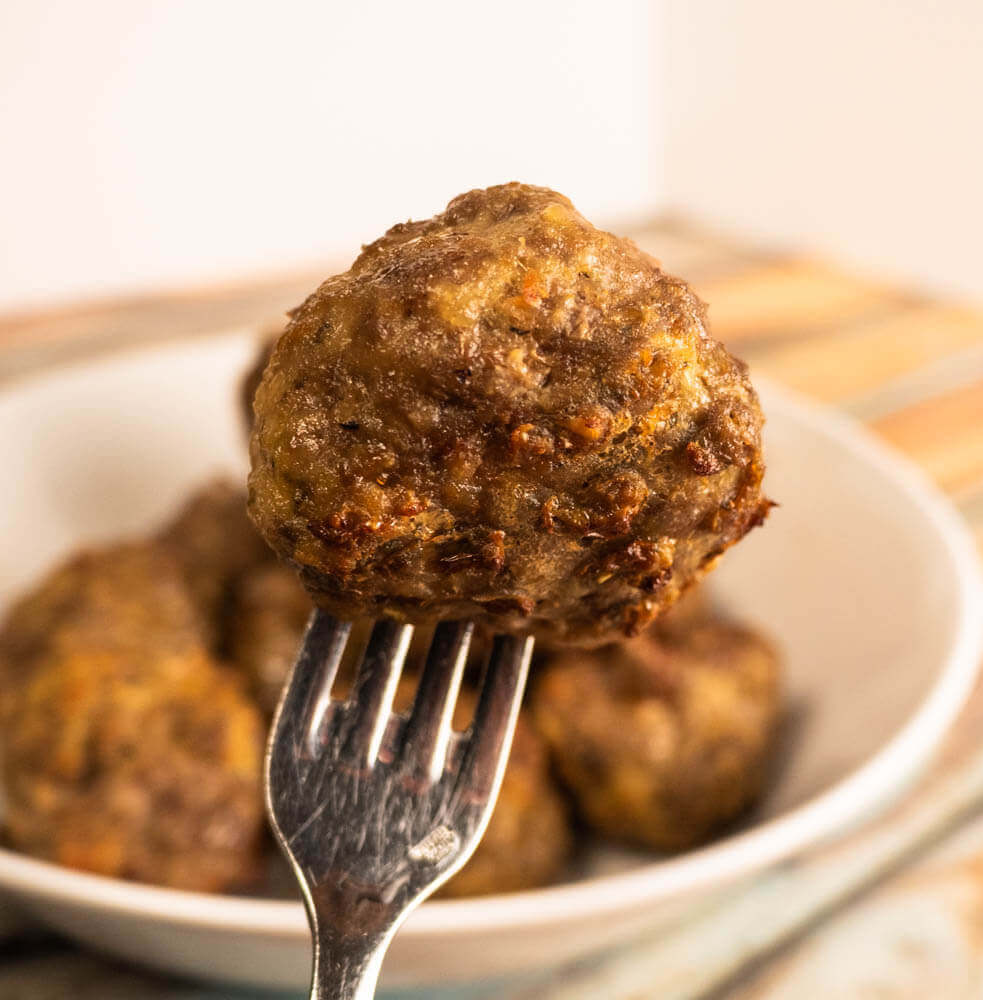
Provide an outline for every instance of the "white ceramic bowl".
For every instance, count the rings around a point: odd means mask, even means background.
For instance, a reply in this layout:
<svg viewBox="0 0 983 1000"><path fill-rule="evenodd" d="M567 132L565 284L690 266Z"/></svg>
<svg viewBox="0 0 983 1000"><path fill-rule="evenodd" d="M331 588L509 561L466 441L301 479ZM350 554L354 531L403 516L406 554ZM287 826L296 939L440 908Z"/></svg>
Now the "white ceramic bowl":
<svg viewBox="0 0 983 1000"><path fill-rule="evenodd" d="M946 501L911 468L846 420L765 386L769 493L781 503L766 525L726 556L713 584L718 596L738 613L766 627L785 648L793 739L766 803L739 830L703 849L669 859L598 851L581 880L545 890L476 900L429 902L412 915L392 947L383 976L386 985L422 985L495 976L573 959L624 940L635 931L672 922L749 874L866 820L903 790L934 751L971 687L980 655L981 590L972 543ZM190 489L216 471L244 469L242 432L235 403L237 377L252 358L252 336L242 333L140 350L24 380L0 393L0 445L5 473L0 505L4 549L0 569L0 603L79 543L108 539L156 525ZM85 875L0 850L0 889L43 921L97 948L170 971L260 986L303 987L309 967L307 927L300 903L192 894Z"/></svg>

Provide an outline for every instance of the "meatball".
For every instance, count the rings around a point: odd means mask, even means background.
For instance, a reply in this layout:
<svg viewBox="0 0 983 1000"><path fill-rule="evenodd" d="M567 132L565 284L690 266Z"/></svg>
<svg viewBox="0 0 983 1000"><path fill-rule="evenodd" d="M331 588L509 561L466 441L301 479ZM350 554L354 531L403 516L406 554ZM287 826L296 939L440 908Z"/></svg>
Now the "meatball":
<svg viewBox="0 0 983 1000"><path fill-rule="evenodd" d="M519 718L507 767L491 820L475 852L460 872L449 881L440 892L445 897L460 897L513 892L535 888L557 881L572 852L573 838L567 805L551 774L546 746L523 712Z"/></svg>
<svg viewBox="0 0 983 1000"><path fill-rule="evenodd" d="M201 644L203 619L190 599L180 566L170 551L159 545L137 543L78 553L54 569L34 588L11 606L0 634L0 698L8 693L9 687L19 688L45 655L66 645L89 646L131 655L151 647L167 652L180 651Z"/></svg>
<svg viewBox="0 0 983 1000"><path fill-rule="evenodd" d="M204 645L199 617L187 593L179 564L163 545L134 543L83 553L60 567L11 609L0 635L0 758L6 803L4 819L8 838L16 848L47 860L107 875L202 891L216 891L248 882L259 873L263 825L262 786L263 727L259 710L245 697L239 677L213 659Z"/></svg>
<svg viewBox="0 0 983 1000"><path fill-rule="evenodd" d="M654 633L662 642L671 643L684 640L689 632L716 619L712 603L703 586L695 586L683 593L677 602L660 615L652 627Z"/></svg>
<svg viewBox="0 0 983 1000"><path fill-rule="evenodd" d="M461 870L440 891L440 895L453 898L511 892L539 887L557 879L569 859L574 842L567 805L551 773L546 745L523 709L518 719L508 764L491 820L473 855ZM473 714L477 697L469 688L459 694L453 721L455 729L465 729ZM394 703L396 710L405 711L410 708L416 685L414 680L404 679L400 684Z"/></svg>
<svg viewBox="0 0 983 1000"><path fill-rule="evenodd" d="M228 622L227 646L232 662L244 672L254 694L267 717L271 717L279 700L282 688L299 652L303 630L311 612L310 598L290 569L272 562L244 574L234 590Z"/></svg>
<svg viewBox="0 0 983 1000"><path fill-rule="evenodd" d="M251 567L272 561L269 550L254 528L247 514L245 491L238 485L220 477L195 492L161 533L161 540L178 561L205 629L210 648L221 650L225 621L232 587L239 576Z"/></svg>
<svg viewBox="0 0 983 1000"><path fill-rule="evenodd" d="M251 440L250 513L268 543L297 569L317 604L342 617L387 615L415 623L464 617L561 641L591 644L639 631L763 517L760 407L743 365L708 335L703 305L683 282L667 275L630 241L596 230L556 191L513 183L461 195L434 219L397 225L361 252L349 271L328 279L297 309L276 345L255 397L255 424Z"/></svg>
<svg viewBox="0 0 983 1000"><path fill-rule="evenodd" d="M696 846L747 807L761 791L779 713L779 664L774 650L761 636L736 625L712 621L694 627L667 646L650 633L628 643L599 650L561 652L541 671L531 697L535 723L551 748L556 767L587 824L602 835L666 852Z"/></svg>
<svg viewBox="0 0 983 1000"><path fill-rule="evenodd" d="M253 424L253 402L256 392L273 351L276 341L284 329L282 325L268 328L262 332L258 349L252 364L243 376L239 385L240 400L245 429L250 430Z"/></svg>

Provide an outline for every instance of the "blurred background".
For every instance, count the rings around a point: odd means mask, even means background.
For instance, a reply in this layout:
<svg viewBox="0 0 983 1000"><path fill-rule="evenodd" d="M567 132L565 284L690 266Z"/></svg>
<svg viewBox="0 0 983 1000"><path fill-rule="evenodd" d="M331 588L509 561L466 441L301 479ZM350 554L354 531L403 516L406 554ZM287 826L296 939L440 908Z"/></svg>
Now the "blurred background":
<svg viewBox="0 0 983 1000"><path fill-rule="evenodd" d="M291 0L274 5L223 0L5 0L0 10L0 125L5 151L0 168L0 211L4 232L0 273L0 310L296 269L326 260L342 263L394 221L431 215L461 190L514 179L556 187L593 220L623 230L668 213L784 247L808 247L878 275L979 299L983 292L975 235L983 229L983 132L978 125L983 79L983 6L974 0L832 0L824 4L790 4L772 0L629 0L549 2L346 4Z"/></svg>

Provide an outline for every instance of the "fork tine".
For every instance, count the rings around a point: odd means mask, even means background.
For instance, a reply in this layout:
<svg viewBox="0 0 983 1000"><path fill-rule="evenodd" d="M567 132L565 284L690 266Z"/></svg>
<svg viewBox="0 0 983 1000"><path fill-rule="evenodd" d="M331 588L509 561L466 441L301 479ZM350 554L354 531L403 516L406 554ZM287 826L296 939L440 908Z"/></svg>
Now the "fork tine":
<svg viewBox="0 0 983 1000"><path fill-rule="evenodd" d="M310 617L304 635L300 652L277 710L274 732L282 725L299 726L304 753L311 758L317 753L322 722L330 702L330 691L347 643L351 629L351 623L339 621L317 608Z"/></svg>
<svg viewBox="0 0 983 1000"><path fill-rule="evenodd" d="M355 718L351 729L347 735L345 746L346 752L357 755L365 765L371 766L377 758L385 733L393 700L403 664L413 632L412 626L389 620L381 620L375 624L355 680L349 700L356 708Z"/></svg>
<svg viewBox="0 0 983 1000"><path fill-rule="evenodd" d="M466 662L474 626L471 622L457 621L440 623L435 630L425 666L415 697L411 714L404 733L402 752L406 765L419 774L436 781L442 771L451 730L451 722Z"/></svg>
<svg viewBox="0 0 983 1000"><path fill-rule="evenodd" d="M485 671L482 688L471 727L458 785L474 803L485 801L495 795L507 762L508 750L518 715L533 648L533 638L499 634L494 640L492 653Z"/></svg>

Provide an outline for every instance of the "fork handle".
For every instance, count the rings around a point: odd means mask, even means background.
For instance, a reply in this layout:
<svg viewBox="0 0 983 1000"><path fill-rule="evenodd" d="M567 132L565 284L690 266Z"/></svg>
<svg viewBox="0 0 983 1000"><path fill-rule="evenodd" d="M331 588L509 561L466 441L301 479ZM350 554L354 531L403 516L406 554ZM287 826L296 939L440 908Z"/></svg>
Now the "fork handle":
<svg viewBox="0 0 983 1000"><path fill-rule="evenodd" d="M340 940L333 935L317 935L312 979L311 1000L373 1000L384 956L393 934L389 933L381 936L369 935L355 939L349 938Z"/></svg>

